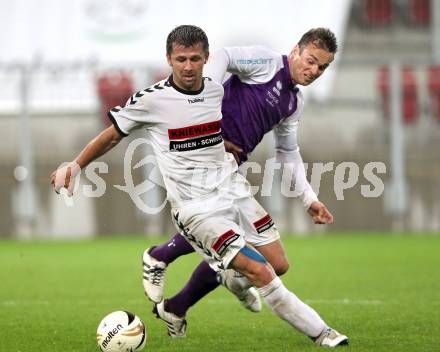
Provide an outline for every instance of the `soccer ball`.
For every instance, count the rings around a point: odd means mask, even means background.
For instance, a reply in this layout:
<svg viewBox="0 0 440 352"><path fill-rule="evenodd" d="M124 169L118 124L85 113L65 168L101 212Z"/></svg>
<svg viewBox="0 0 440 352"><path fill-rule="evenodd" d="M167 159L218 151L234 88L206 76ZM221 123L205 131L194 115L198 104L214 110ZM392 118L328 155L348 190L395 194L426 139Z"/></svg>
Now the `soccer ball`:
<svg viewBox="0 0 440 352"><path fill-rule="evenodd" d="M104 317L100 323L97 330L97 340L99 348L104 352L135 352L142 351L146 342L147 335L144 323L140 318L132 313L125 311L115 311Z"/></svg>

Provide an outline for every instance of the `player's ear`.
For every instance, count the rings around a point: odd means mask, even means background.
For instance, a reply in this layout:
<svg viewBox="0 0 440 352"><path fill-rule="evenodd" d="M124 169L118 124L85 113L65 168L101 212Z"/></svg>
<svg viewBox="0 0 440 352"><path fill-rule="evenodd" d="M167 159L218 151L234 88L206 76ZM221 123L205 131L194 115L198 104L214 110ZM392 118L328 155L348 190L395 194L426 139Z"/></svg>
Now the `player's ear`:
<svg viewBox="0 0 440 352"><path fill-rule="evenodd" d="M170 67L171 66L172 68L172 63L170 54L166 54L167 61Z"/></svg>
<svg viewBox="0 0 440 352"><path fill-rule="evenodd" d="M293 48L292 53L292 54L295 58L296 57L300 55L300 48L298 44Z"/></svg>
<svg viewBox="0 0 440 352"><path fill-rule="evenodd" d="M209 53L206 53L205 56L204 63L206 64L208 61L209 57Z"/></svg>

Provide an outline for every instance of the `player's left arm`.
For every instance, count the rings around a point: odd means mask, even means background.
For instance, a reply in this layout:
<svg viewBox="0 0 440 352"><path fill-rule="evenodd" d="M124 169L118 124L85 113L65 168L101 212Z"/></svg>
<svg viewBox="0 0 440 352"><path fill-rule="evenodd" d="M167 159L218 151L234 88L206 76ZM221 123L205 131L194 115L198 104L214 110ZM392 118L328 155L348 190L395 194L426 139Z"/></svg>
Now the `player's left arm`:
<svg viewBox="0 0 440 352"><path fill-rule="evenodd" d="M300 152L297 140L298 123L299 125L298 115L294 114L284 120L274 128L276 156L278 162L284 163L284 167L292 167L293 175L293 182L295 189L308 213L316 224L331 224L333 221L333 216L322 202L319 201L317 195L313 190L307 179L303 161Z"/></svg>
<svg viewBox="0 0 440 352"><path fill-rule="evenodd" d="M271 50L262 46L241 46L239 47L225 47L214 51L210 55L207 65L205 66L204 73L218 83L223 83L228 73L237 75L241 77L252 78L259 78L261 80L266 77L272 78L277 69L279 69L278 62L280 56Z"/></svg>

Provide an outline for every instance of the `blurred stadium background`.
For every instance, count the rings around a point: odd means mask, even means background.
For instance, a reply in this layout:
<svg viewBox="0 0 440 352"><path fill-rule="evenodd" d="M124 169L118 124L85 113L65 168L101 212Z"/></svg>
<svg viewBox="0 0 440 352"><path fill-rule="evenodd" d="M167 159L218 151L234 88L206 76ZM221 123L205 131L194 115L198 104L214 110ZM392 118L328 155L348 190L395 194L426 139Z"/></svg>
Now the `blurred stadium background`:
<svg viewBox="0 0 440 352"><path fill-rule="evenodd" d="M308 2L294 0L239 2L190 1L90 0L65 1L43 0L38 2L1 0L0 22L2 27L0 63L0 124L2 135L0 154L0 237L25 239L44 238L84 238L122 234L164 235L174 233L167 207L158 214L148 215L138 209L127 193L113 187L124 184L123 156L130 139L102 159L109 164L108 173L99 174L106 182L106 193L94 199L78 191L69 205L49 188L49 175L61 162L68 161L107 124L105 111L124 102L135 91L148 86L167 74L165 63L165 42L168 32L176 25L187 23L199 25L207 32L213 50L222 46L261 44L288 55L302 33L315 26L330 27L337 35L340 47L336 62L306 93L306 107L300 125L300 144L304 161L308 163L321 163L332 169L322 174L319 195L336 217L333 226L319 227L313 225L297 199L286 199L274 190L270 196L256 195L274 217L282 232L297 235L319 232L394 231L440 234L440 0L316 0ZM361 185L370 185L362 173L369 162L382 162L387 172L376 172L385 185L383 194L369 198L362 196ZM268 135L251 159L262 164L274 155L272 136ZM156 185L142 196L145 201L160 204L164 196L162 188ZM335 171L338 166L342 172L347 189L335 193ZM140 183L151 170L133 169L135 183ZM351 186L349 182L350 171L354 175L359 171L359 180ZM261 184L262 175L252 174L250 178L253 184ZM86 179L82 179L82 186L93 185ZM142 158L142 153L136 153L134 163Z"/></svg>

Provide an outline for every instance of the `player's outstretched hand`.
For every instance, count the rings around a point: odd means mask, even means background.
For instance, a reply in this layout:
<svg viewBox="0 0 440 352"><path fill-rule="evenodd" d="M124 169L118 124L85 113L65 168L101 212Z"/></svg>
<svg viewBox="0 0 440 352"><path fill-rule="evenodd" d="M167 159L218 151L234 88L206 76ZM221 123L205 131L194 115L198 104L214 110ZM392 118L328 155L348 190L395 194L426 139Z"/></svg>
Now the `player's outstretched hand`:
<svg viewBox="0 0 440 352"><path fill-rule="evenodd" d="M333 223L333 216L328 210L324 204L319 201L314 201L311 205L308 210L309 215L311 216L314 221L315 224L329 224Z"/></svg>
<svg viewBox="0 0 440 352"><path fill-rule="evenodd" d="M233 143L225 139L224 138L224 143L226 151L233 154L234 157L238 164L240 163L240 160L239 153L243 152L243 150Z"/></svg>
<svg viewBox="0 0 440 352"><path fill-rule="evenodd" d="M66 188L69 196L72 196L73 194L75 183L75 178L78 174L80 172L80 168L78 164L73 162L59 168L53 172L50 176L50 182L54 189L57 194L59 194L61 188Z"/></svg>

